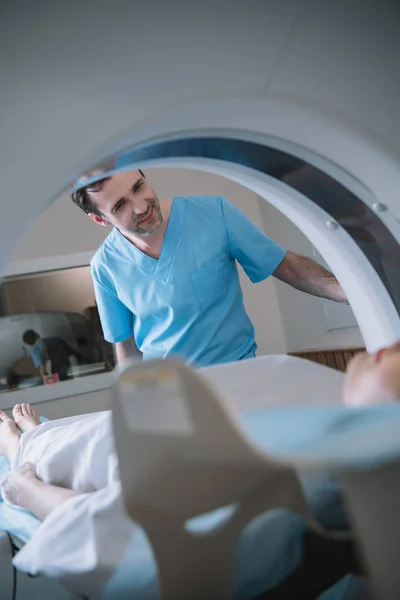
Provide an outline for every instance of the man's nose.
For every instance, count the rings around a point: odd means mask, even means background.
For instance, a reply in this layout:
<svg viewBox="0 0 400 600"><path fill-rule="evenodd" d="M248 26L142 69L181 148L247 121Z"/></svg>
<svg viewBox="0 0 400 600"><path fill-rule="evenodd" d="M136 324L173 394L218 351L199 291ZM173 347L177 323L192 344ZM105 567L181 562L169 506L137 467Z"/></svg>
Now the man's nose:
<svg viewBox="0 0 400 600"><path fill-rule="evenodd" d="M133 204L133 210L136 215L146 214L148 208L148 204L147 201L143 200L136 200Z"/></svg>

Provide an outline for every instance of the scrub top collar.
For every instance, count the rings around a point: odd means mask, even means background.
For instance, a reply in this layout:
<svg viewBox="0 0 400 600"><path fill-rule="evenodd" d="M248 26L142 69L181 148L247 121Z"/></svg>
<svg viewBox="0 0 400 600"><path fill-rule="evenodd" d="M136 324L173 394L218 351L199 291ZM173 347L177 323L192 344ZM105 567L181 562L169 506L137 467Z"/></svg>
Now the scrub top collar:
<svg viewBox="0 0 400 600"><path fill-rule="evenodd" d="M177 253L180 245L186 209L186 203L180 198L174 196L163 242L160 255L158 259L148 256L129 241L115 228L113 232L114 234L114 245L117 250L136 265L142 270L157 277L157 278L167 280L173 260Z"/></svg>

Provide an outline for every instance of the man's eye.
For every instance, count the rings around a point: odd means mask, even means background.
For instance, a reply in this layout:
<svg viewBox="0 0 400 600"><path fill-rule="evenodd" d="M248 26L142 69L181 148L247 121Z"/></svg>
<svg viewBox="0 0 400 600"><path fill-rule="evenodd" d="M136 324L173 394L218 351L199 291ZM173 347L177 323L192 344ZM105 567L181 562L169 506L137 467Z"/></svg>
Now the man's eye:
<svg viewBox="0 0 400 600"><path fill-rule="evenodd" d="M133 191L136 192L139 188L143 186L143 182L140 182L134 186Z"/></svg>

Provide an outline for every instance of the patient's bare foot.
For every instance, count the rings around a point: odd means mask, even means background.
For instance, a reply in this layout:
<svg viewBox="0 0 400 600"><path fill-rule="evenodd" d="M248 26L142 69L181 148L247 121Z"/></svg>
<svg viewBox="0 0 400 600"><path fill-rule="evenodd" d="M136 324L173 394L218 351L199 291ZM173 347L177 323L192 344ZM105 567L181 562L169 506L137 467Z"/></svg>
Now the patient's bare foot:
<svg viewBox="0 0 400 600"><path fill-rule="evenodd" d="M0 410L0 453L5 455L11 462L13 462L16 454L20 438L19 433L17 427L15 423L4 411Z"/></svg>
<svg viewBox="0 0 400 600"><path fill-rule="evenodd" d="M30 404L17 404L14 408L12 413L16 424L21 432L24 433L29 431L41 424L39 416Z"/></svg>
<svg viewBox="0 0 400 600"><path fill-rule="evenodd" d="M2 490L8 501L21 507L26 508L24 505L24 498L27 488L31 490L35 480L37 480L36 471L36 466L31 463L24 463L16 469L12 469L3 483L3 488Z"/></svg>

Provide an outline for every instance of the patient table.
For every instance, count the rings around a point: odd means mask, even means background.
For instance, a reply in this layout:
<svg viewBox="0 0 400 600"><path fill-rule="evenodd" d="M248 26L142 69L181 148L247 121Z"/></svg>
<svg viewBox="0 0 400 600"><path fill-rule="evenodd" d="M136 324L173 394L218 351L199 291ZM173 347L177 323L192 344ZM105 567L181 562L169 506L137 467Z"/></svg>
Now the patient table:
<svg viewBox="0 0 400 600"><path fill-rule="evenodd" d="M324 421L338 422L334 412L341 409L338 405L343 377L341 373L297 358L284 356L267 356L241 363L203 369L202 374L207 382L222 395L229 408L239 415L242 430L269 452L282 449L282 439L289 437L294 446L304 444L304 433L311 430L315 433ZM267 588L285 578L301 561L301 547L306 525L297 515L271 513L249 529L239 545L235 571L235 586L240 598L256 598ZM0 502L0 524L6 525L11 535L2 532L2 559L0 567L4 572L3 580L17 586L17 598L21 599L34 597L35 590L44 597L45 590L60 590L58 597L69 598L73 597L56 583L42 576L33 578L13 569L11 563L12 553L22 544L28 540L39 524L38 520L24 511L17 511ZM110 583L110 591L105 592L107 598L118 598L125 588L139 598L154 599L159 598L155 557L146 539L143 535L127 552L123 565ZM303 488L309 491L308 499L313 511L329 529L336 530L347 526L347 522L335 484L328 479L318 479ZM223 507L209 516L193 522L199 531L208 531L230 516ZM306 511L303 496L298 490L296 479L291 479L292 496L295 502L294 509L302 512ZM265 393L265 375L271 374L269 390ZM346 598L344 590L326 600ZM126 574L126 567L129 574L129 585L120 585ZM173 423L164 422L164 426L174 427L178 421L174 418ZM325 409L330 412L324 418L317 410ZM291 499L286 496L281 504L289 506ZM300 402L304 409L294 409ZM261 512L268 506L261 504ZM304 428L305 420L311 424ZM132 457L133 446L128 453Z"/></svg>
<svg viewBox="0 0 400 600"><path fill-rule="evenodd" d="M333 533L348 525L336 484L330 479L311 481L311 486L307 486L307 472L319 472L327 465L337 470L338 465L354 466L363 461L370 466L391 454L399 426L398 406L388 408L388 413L372 409L368 415L356 411L348 413L338 403L343 377L341 373L294 357L267 356L241 363L208 368L201 371L202 379L225 399L215 407L205 402L207 389L203 389L195 404L208 411L219 407L219 418L235 419L235 414L240 414L240 429L247 440L266 458L269 473L276 471L275 499L268 489L251 509L257 514L273 507L290 507L296 512L302 514L315 526L314 516ZM239 598L258 598L271 582L282 580L300 563L301 542L306 526L305 522L294 514L290 517L266 517L256 529L251 529L241 541L235 572L235 588ZM137 390L130 383L125 391L124 376L132 374L128 368L114 390L114 408L118 435L117 439L128 507L139 524L144 516L131 504L132 484L136 485L135 496L140 492L137 479L127 468L141 470L140 464L131 460L132 455L148 457L153 453L139 451L138 447L146 438L146 429L151 425L141 404L135 410L135 428L142 422L143 431L132 438L126 411L138 402ZM133 593L135 597L156 600L160 595L155 558L164 559L154 555L147 539L142 538L128 549L124 560L104 593L104 600L115 598L128 598ZM18 571L14 573L11 562L12 553L20 544L27 541L38 524L37 520L23 511L17 516L13 508L6 521L12 536L2 532L3 579L11 588L17 582L17 599L31 598L36 589L39 597L46 590L58 590L61 598L74 597L56 583L42 576L32 578ZM195 485L196 514L223 507L196 524L198 530L209 532L232 515L223 508L229 498L216 498L214 493L219 487L216 479L211 487L209 473L206 486ZM356 583L346 580L324 600L357 598L350 588ZM138 372L141 379L148 371L156 376L158 370L179 369L183 366L165 361L161 364L141 365ZM175 427L192 426L191 421L179 420L176 413L172 422L164 418L163 425L173 437ZM170 478L168 487L151 494L151 498L167 499L166 489L189 489L183 481L177 487ZM305 491L310 490L306 499L293 474L290 464L298 464ZM202 460L201 446L189 460L190 470L196 472ZM215 413L212 419L203 416L203 423L207 424L207 452L211 449L212 433L209 422L217 423ZM189 409L197 395L191 378L193 398L186 396L181 408ZM387 447L379 435L367 433L383 423ZM168 453L161 431L158 443L151 435L152 447L162 441L163 462ZM213 451L223 449L222 427L220 423L217 429L219 442ZM169 510L182 499L180 492L177 497L169 497ZM266 374L273 374L268 392L263 385ZM163 509L162 503L151 507L151 515ZM124 410L123 430L118 416L121 405ZM227 491L222 472L218 472L223 485L219 493ZM0 502L0 523L7 507ZM360 442L366 433L369 440L367 448ZM187 520L188 514L186 508L177 512ZM381 454L377 456L373 441L378 442ZM174 469L179 467L180 457L178 452ZM181 597L187 597L187 590L183 587ZM142 524L145 531L148 524L145 518ZM173 585L183 586L180 578ZM147 464L145 471L151 474L152 470ZM153 401L158 402L160 398L153 394ZM158 535L157 528L149 536ZM238 479L235 469L233 483ZM227 457L232 460L232 448ZM172 597L179 598L175 589ZM202 488L206 493L202 500ZM204 589L198 597L204 597Z"/></svg>

